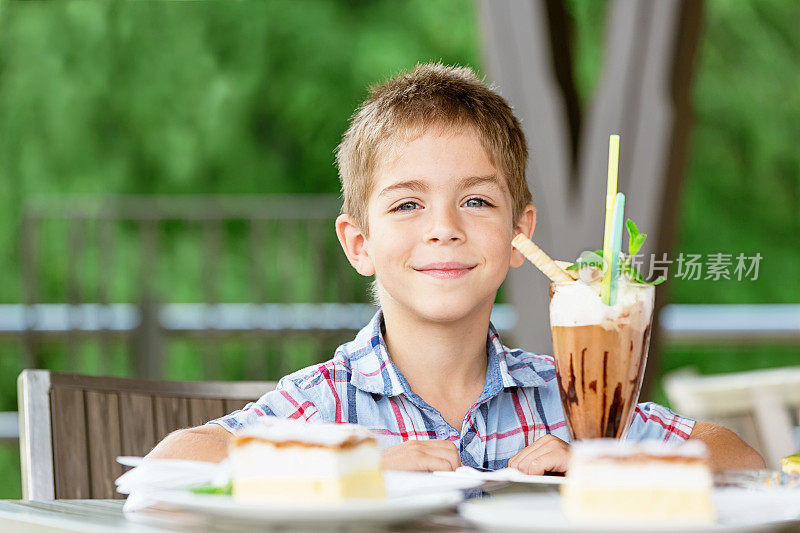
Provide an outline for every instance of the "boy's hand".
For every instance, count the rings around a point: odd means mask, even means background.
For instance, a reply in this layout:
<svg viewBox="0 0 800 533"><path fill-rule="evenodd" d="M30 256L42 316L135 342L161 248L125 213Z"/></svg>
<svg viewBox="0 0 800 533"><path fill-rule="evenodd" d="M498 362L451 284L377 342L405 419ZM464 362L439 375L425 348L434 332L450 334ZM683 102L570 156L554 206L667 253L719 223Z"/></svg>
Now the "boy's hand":
<svg viewBox="0 0 800 533"><path fill-rule="evenodd" d="M454 443L446 440L410 440L388 448L382 451L381 469L386 470L437 471L452 471L460 466L460 457Z"/></svg>
<svg viewBox="0 0 800 533"><path fill-rule="evenodd" d="M545 435L519 452L509 460L508 466L528 475L542 475L546 472L566 472L569 455L569 444L552 435Z"/></svg>

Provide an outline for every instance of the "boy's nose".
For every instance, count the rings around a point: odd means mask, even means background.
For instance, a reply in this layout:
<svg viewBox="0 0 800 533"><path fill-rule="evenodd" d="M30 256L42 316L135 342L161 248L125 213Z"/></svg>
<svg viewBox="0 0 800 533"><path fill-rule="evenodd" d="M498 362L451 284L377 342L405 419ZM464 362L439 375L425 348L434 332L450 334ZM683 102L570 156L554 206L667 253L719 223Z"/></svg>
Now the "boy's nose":
<svg viewBox="0 0 800 533"><path fill-rule="evenodd" d="M440 243L447 243L460 241L464 240L465 236L458 219L458 214L450 210L441 210L431 216L431 225L425 237L427 242Z"/></svg>

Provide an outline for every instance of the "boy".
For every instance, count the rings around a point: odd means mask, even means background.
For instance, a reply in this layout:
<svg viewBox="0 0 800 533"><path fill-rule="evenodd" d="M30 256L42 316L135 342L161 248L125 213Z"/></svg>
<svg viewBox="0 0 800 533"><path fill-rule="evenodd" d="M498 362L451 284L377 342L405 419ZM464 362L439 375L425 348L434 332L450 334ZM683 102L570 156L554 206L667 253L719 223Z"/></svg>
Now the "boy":
<svg viewBox="0 0 800 533"><path fill-rule="evenodd" d="M343 214L336 220L336 233L349 262L362 276L375 276L373 288L381 309L354 340L338 348L333 359L285 376L276 389L239 411L197 428L182 429L166 437L148 456L218 461L226 456L228 442L236 430L264 415L361 424L375 431L382 449L384 469L452 470L461 465L492 469L510 466L531 474L566 470L569 437L557 389L553 358L504 347L489 319L497 291L509 269L521 266L525 259L509 244L517 232L532 236L537 218L525 177L527 150L522 128L504 99L467 69L427 63L371 89L371 95L356 112L336 154L344 196ZM765 464L759 455L731 432L721 427L684 418L654 403L638 405L627 438L681 441L688 438L704 440L710 449L713 468L760 468Z"/></svg>

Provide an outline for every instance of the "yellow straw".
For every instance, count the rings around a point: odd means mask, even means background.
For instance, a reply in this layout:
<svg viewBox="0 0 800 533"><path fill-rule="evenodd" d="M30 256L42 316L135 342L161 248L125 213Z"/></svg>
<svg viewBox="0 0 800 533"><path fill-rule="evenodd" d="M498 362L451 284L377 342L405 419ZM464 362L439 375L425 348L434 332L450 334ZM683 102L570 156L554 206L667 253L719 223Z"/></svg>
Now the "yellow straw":
<svg viewBox="0 0 800 533"><path fill-rule="evenodd" d="M612 219L615 199L617 191L617 183L620 135L611 135L609 141L609 154L606 205L603 248L603 253L604 263L606 263L601 290L601 296L604 303L609 304L611 273L611 234L613 222Z"/></svg>

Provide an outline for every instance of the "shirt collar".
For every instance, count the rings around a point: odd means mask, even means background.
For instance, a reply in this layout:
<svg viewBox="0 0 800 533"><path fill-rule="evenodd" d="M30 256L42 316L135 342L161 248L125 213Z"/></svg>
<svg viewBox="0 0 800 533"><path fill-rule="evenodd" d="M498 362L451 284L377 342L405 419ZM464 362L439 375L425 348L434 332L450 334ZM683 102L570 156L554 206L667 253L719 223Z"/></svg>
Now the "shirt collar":
<svg viewBox="0 0 800 533"><path fill-rule="evenodd" d="M487 338L487 352L489 356L489 368L487 372L487 386L489 381L489 376L493 368L501 380L504 388L513 387L536 387L545 385L545 381L535 369L533 365L526 363L520 350L510 350L502 344L501 340L494 326L490 322Z"/></svg>
<svg viewBox="0 0 800 533"><path fill-rule="evenodd" d="M409 395L413 394L405 378L391 360L383 336L383 312L379 309L370 321L347 346L345 357L349 359L351 370L351 383L360 390L385 396ZM519 351L510 351L503 345L494 326L490 322L488 331L486 347L489 360L485 384L481 400L497 394L507 387L535 387L544 385L545 381L536 371L533 366L525 362Z"/></svg>

